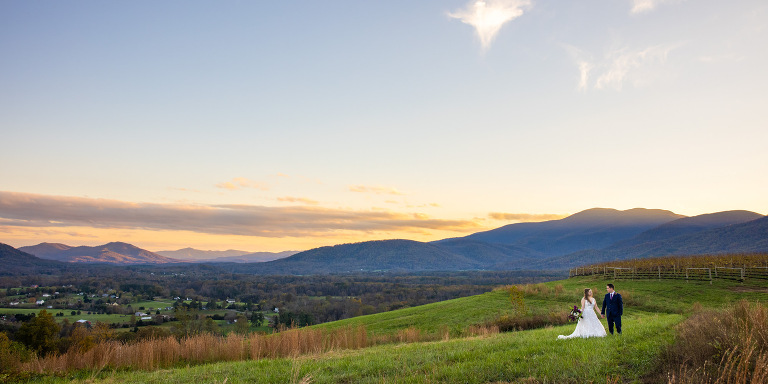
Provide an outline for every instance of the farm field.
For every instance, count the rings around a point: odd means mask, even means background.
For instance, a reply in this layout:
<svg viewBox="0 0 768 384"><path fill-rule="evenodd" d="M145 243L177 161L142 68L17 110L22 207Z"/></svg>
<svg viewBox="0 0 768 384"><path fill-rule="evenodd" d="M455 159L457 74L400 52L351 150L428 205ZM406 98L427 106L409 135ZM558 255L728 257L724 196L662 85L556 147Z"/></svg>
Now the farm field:
<svg viewBox="0 0 768 384"><path fill-rule="evenodd" d="M613 282L625 301L624 334L598 339L559 341L556 335L572 333L574 324L470 337L460 335L469 326L486 323L502 315L515 316L507 289L499 289L485 294L324 324L308 328L329 330L358 326L365 327L370 334L391 334L407 329L439 334L447 328L451 338L424 342L386 344L357 350L341 350L287 358L217 363L149 371L104 371L93 373L83 372L61 376L35 376L35 382L56 383L71 382L86 383L185 383L191 381L239 383L309 382L316 383L356 382L364 383L383 382L425 383L434 382L476 383L497 382L604 382L615 379L619 382L640 382L657 369L663 352L674 340L677 325L693 312L694 307L723 309L742 299L764 302L768 299L768 283L758 280L744 282L717 281L713 283L676 281L622 280ZM521 287L527 312L565 311L580 299L584 286L597 290L597 300L601 301L606 281L593 276L588 276ZM539 381L524 381L532 377Z"/></svg>

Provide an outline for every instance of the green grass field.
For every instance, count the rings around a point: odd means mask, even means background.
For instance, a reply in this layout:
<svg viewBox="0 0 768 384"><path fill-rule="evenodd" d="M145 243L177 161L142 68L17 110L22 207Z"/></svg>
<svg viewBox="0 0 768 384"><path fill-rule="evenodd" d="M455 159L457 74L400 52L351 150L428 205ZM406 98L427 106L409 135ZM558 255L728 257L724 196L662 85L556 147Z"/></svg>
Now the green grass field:
<svg viewBox="0 0 768 384"><path fill-rule="evenodd" d="M433 383L437 382L458 383L525 382L528 377L549 383L605 383L607 379L619 377L622 383L639 382L644 376L658 368L660 354L674 339L675 325L682 321L696 303L708 308L722 308L741 299L764 302L768 299L768 281L749 281L745 283L718 281L711 285L707 282L663 281L627 281L614 281L617 291L625 297L624 334L595 339L557 340L557 334L571 334L575 324L485 336L406 344L389 344L358 350L344 350L296 358L218 363L146 372L127 371L91 373L82 372L66 377L37 377L34 382L49 383L75 382L82 383L184 383L192 381L210 383L295 383L307 376L314 383ZM470 325L483 323L503 314L515 314L506 290L498 290L484 294L315 326L319 328L329 328L363 325L372 333L385 334L412 327L428 332L436 332L443 326L458 334ZM580 300L584 287L590 287L598 291L597 300L601 303L606 281L595 277L581 277L528 287L524 301L529 311L565 311Z"/></svg>

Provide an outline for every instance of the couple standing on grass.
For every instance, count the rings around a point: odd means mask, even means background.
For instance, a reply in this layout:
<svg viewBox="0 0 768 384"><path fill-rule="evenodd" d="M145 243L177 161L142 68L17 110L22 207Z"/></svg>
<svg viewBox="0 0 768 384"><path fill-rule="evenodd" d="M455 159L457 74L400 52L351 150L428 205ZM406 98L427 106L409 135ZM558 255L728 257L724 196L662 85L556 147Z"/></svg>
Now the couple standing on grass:
<svg viewBox="0 0 768 384"><path fill-rule="evenodd" d="M559 334L558 339L568 339L578 337L584 338L593 337L602 337L606 336L606 332L596 313L597 309L595 308L596 302L591 289L586 288L581 303L582 316L578 321L576 328L572 334L567 336ZM621 317L623 313L623 301L621 295L614 291L614 284L607 284L607 293L603 301L600 313L601 317L605 317L606 312L610 334L614 334L614 324L618 333L621 334Z"/></svg>

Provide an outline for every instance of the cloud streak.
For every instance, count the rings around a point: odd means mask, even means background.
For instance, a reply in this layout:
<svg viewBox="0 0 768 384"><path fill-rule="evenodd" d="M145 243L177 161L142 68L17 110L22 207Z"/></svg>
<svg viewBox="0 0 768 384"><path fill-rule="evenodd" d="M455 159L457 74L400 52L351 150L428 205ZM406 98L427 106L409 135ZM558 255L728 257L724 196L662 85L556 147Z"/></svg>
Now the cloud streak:
<svg viewBox="0 0 768 384"><path fill-rule="evenodd" d="M660 4L664 3L668 3L677 0L632 0L633 6L631 10L631 14L638 14L642 13L649 12L657 8Z"/></svg>
<svg viewBox="0 0 768 384"><path fill-rule="evenodd" d="M318 201L307 198L295 197L287 196L285 197L278 197L277 200L283 202L301 203L311 205L318 205L319 203Z"/></svg>
<svg viewBox="0 0 768 384"><path fill-rule="evenodd" d="M510 213L490 212L489 217L495 220L503 220L525 222L536 222L552 220L557 220L566 217L566 215L550 214L538 214L516 213Z"/></svg>
<svg viewBox="0 0 768 384"><path fill-rule="evenodd" d="M229 181L216 184L216 187L233 191L246 188L252 188L264 190L268 190L270 188L265 184L254 181L241 177L237 177Z"/></svg>
<svg viewBox="0 0 768 384"><path fill-rule="evenodd" d="M11 192L0 192L0 217L3 225L21 227L53 227L84 226L97 228L166 230L194 231L199 233L275 237L320 236L324 234L349 231L366 233L399 231L420 232L427 230L440 230L462 232L477 230L479 226L476 222L468 220L450 220L434 219L412 214L383 211L360 211L311 207L275 207L248 205L187 205L125 202L113 200L43 195Z"/></svg>
<svg viewBox="0 0 768 384"><path fill-rule="evenodd" d="M669 53L680 45L663 44L640 49L621 48L607 51L601 60L595 60L586 52L570 45L564 45L565 49L570 53L579 71L579 79L578 88L581 90L596 89L600 90L607 89L621 90L627 82L637 86L643 84L648 77L652 77L651 71L655 68L666 63Z"/></svg>
<svg viewBox="0 0 768 384"><path fill-rule="evenodd" d="M479 0L468 4L465 8L454 12L448 13L449 17L461 20L464 23L473 26L480 40L483 49L487 50L503 25L523 15L525 9L530 7L531 3L529 0Z"/></svg>
<svg viewBox="0 0 768 384"><path fill-rule="evenodd" d="M362 193L383 194L396 195L406 195L394 188L388 187L370 186L358 185L355 186L350 186L349 189L351 192Z"/></svg>

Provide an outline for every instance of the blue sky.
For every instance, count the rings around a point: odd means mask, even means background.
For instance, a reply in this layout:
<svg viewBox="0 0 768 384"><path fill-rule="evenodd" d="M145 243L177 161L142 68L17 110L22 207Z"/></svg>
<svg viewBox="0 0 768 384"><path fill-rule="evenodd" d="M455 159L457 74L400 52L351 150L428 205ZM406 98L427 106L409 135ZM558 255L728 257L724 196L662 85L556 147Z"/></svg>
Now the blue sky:
<svg viewBox="0 0 768 384"><path fill-rule="evenodd" d="M740 208L768 214L767 173L768 71L768 4L758 1L595 0L556 2L514 1L331 2L258 3L254 2L0 2L0 131L4 143L0 158L0 240L16 246L48 241L87 245L122 239L153 249L193 246L217 249L282 250L381 238L438 239L509 224L498 215L568 215L592 207L668 209L686 216ZM233 213L243 221L210 231L202 217L198 226L178 227L189 210L215 211L223 222ZM469 20L481 7L504 20L486 45ZM107 205L118 217L89 217L75 213ZM273 212L260 216L239 216L245 211Z"/></svg>

